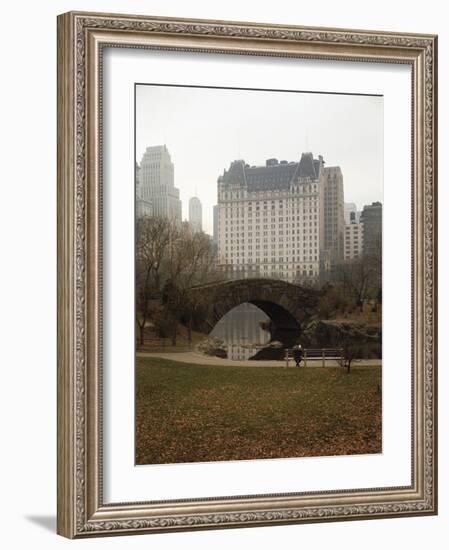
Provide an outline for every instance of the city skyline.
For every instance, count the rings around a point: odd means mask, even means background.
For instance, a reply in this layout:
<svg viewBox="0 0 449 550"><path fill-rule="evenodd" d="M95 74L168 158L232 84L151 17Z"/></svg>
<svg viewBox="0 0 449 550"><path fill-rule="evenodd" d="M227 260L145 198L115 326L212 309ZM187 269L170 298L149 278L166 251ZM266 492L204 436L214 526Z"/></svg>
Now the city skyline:
<svg viewBox="0 0 449 550"><path fill-rule="evenodd" d="M165 145L170 152L174 167L174 185L179 188L182 204L182 219L188 219L188 204L191 197L199 196L203 209L203 230L213 235L213 207L217 204L216 189L217 179L233 160L242 159L250 165L263 166L268 158L298 162L303 152L312 152L315 156L322 155L326 166L340 166L344 175L345 202L354 202L360 211L365 204L383 200L382 185L383 161L383 98L370 96L350 96L244 90L212 89L138 85L136 89L136 160L139 164L148 146Z"/></svg>
<svg viewBox="0 0 449 550"><path fill-rule="evenodd" d="M382 203L374 202L358 212L356 204L344 201L344 178L339 166L325 167L323 157L314 158L312 153L302 153L300 161L295 163L273 158L267 159L264 166L252 166L241 160L233 161L217 180L217 205L213 206L213 241L218 247L218 266L233 277L238 273L242 276L277 276L291 280L326 279L342 260L352 260L366 254L375 254L382 232ZM178 224L182 221L182 203L179 197L179 191L174 185L174 167L167 145L147 146L140 166L136 161L136 212L138 218L147 217L166 218ZM197 196L189 198L187 222L195 233L202 232L202 202Z"/></svg>
<svg viewBox="0 0 449 550"><path fill-rule="evenodd" d="M196 230L203 231L210 236L215 238L216 231L215 224L215 209L218 208L218 204L212 205L213 213L213 224L212 231L208 232L203 227L203 204L199 197L195 194L189 198L187 208L182 209L183 213L187 210L187 214L180 219L185 222L189 222L192 226L196 225L195 220L192 224L192 218L191 205L192 201L196 201L200 210L199 217L199 225L196 226ZM344 224L347 225L355 223L359 224L362 210L380 201L374 201L370 204L364 204L359 206L353 202L344 201ZM141 165L136 162L136 177L138 206L137 207L137 216L148 215L153 215L153 211L151 207L151 202L149 203L150 209L144 205L145 201L141 195L141 188L140 177ZM163 148L169 150L165 145L151 146L147 147L147 150L153 148ZM349 216L352 213L356 216L352 221ZM253 168L261 168L264 166L253 166ZM268 159L277 161L279 159ZM338 169L340 167L330 167ZM284 163L287 161L280 161ZM181 206L182 207L182 199Z"/></svg>

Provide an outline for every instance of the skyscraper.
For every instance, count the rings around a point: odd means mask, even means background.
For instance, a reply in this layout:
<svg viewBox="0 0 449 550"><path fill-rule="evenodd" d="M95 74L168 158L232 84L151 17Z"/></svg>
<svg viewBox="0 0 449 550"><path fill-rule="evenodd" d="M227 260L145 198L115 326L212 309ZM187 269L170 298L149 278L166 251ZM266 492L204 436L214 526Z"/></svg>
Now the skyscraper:
<svg viewBox="0 0 449 550"><path fill-rule="evenodd" d="M192 228L196 232L202 232L202 205L200 199L197 197L192 197L189 201L189 222Z"/></svg>
<svg viewBox="0 0 449 550"><path fill-rule="evenodd" d="M180 223L182 219L182 205L179 196L179 190L174 185L174 166L167 148L164 144L157 146L147 147L142 159L140 166L139 179L140 193L142 200L151 201L152 207L152 215L159 217L167 218Z"/></svg>
<svg viewBox="0 0 449 550"><path fill-rule="evenodd" d="M136 217L141 218L145 216L152 216L153 211L152 204L151 200L147 200L142 198L141 192L140 179L140 166L136 163L135 169L136 171Z"/></svg>
<svg viewBox="0 0 449 550"><path fill-rule="evenodd" d="M344 209L344 197L343 176L340 167L336 166L334 167L326 167L323 171L323 202L324 232L323 247L329 256L330 265L333 266L342 261L344 257L344 234L345 230Z"/></svg>
<svg viewBox="0 0 449 550"><path fill-rule="evenodd" d="M360 220L363 225L364 238L363 243L363 253L366 255L371 254L380 255L382 251L382 204L379 202L374 202L370 205L364 205Z"/></svg>

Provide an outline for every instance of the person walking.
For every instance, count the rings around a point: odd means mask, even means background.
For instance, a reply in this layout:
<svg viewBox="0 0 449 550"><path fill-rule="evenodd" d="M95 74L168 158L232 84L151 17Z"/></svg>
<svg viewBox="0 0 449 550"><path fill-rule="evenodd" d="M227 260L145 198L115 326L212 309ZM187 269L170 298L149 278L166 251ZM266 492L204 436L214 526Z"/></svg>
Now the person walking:
<svg viewBox="0 0 449 550"><path fill-rule="evenodd" d="M299 344L298 344L294 346L293 351L293 357L295 361L296 367L300 367L301 361L302 361L303 353L302 346Z"/></svg>

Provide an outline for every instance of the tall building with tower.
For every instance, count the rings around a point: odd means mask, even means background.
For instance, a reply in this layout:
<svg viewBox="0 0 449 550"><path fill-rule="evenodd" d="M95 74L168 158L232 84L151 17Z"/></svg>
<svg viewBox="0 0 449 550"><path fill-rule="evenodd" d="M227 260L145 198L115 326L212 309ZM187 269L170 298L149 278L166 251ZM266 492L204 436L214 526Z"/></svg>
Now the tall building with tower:
<svg viewBox="0 0 449 550"><path fill-rule="evenodd" d="M180 199L179 190L174 185L174 166L167 148L164 144L156 146L147 147L141 161L139 173L139 184L140 196L142 200L151 202L152 208L152 215L155 216L169 219L180 223L182 219L182 204Z"/></svg>
<svg viewBox="0 0 449 550"><path fill-rule="evenodd" d="M202 232L202 205L200 199L197 197L192 197L189 201L189 222L192 228L196 232Z"/></svg>

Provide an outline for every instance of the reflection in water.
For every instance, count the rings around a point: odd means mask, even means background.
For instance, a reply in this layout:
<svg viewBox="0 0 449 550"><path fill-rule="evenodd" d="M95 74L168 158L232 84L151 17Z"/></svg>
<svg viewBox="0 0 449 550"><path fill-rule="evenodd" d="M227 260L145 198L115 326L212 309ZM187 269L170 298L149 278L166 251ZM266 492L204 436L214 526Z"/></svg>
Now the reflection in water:
<svg viewBox="0 0 449 550"><path fill-rule="evenodd" d="M211 333L211 336L222 339L228 346L228 358L234 360L246 360L253 356L258 350L270 341L270 332L261 328L260 323L269 321L269 317L257 307L249 303L243 303L230 311L218 322Z"/></svg>

